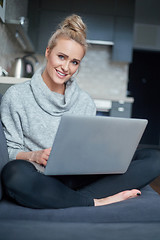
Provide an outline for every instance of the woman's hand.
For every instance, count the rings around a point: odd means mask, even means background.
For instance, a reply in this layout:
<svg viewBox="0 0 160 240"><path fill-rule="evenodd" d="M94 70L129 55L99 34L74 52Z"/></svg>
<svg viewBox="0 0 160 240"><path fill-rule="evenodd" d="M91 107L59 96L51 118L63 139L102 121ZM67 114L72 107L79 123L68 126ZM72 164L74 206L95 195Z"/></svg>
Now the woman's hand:
<svg viewBox="0 0 160 240"><path fill-rule="evenodd" d="M51 148L49 148L47 149L40 150L36 151L24 152L19 152L16 157L16 159L19 159L28 160L32 162L35 162L41 165L46 166L47 162L48 159L51 151Z"/></svg>
<svg viewBox="0 0 160 240"><path fill-rule="evenodd" d="M30 156L29 161L35 162L41 165L46 166L47 162L48 159L51 151L51 148L46 149L37 151L32 151Z"/></svg>

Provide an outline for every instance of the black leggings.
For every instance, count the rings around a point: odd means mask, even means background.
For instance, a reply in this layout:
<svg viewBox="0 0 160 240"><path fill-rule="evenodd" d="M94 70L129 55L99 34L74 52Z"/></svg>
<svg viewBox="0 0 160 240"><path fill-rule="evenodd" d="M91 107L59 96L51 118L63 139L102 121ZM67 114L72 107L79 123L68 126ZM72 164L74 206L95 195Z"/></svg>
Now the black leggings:
<svg viewBox="0 0 160 240"><path fill-rule="evenodd" d="M39 173L30 162L23 160L14 160L8 163L2 170L2 179L5 190L8 196L12 198L21 205L32 208L63 208L77 206L93 206L94 204L93 198L101 198L109 196L124 190L127 190L135 188L140 189L152 181L158 176L160 175L160 151L155 149L145 149L136 151L134 158L125 174L105 175L92 175L70 176L62 176L52 177Z"/></svg>

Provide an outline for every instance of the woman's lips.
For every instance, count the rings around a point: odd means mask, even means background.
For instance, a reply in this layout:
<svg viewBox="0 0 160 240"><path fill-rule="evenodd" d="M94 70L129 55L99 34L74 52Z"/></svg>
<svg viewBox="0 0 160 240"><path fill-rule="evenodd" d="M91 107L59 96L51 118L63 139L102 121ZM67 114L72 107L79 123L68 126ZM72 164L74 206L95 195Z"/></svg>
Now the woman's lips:
<svg viewBox="0 0 160 240"><path fill-rule="evenodd" d="M63 77L67 76L68 75L56 69L56 71L58 75L58 76Z"/></svg>

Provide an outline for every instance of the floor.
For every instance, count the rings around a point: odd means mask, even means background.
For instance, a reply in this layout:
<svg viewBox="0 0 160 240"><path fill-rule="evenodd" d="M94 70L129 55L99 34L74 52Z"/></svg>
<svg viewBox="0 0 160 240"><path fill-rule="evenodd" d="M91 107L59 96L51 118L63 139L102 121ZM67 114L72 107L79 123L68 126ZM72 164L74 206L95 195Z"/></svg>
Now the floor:
<svg viewBox="0 0 160 240"><path fill-rule="evenodd" d="M154 190L160 194L160 176L156 178L150 185Z"/></svg>

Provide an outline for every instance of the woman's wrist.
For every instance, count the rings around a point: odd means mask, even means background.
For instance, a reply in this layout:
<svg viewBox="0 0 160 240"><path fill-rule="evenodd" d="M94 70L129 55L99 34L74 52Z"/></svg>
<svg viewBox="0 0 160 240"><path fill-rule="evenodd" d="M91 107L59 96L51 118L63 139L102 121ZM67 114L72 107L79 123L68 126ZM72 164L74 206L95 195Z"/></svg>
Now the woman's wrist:
<svg viewBox="0 0 160 240"><path fill-rule="evenodd" d="M33 161L32 158L32 156L33 152L31 151L29 152L19 152L16 157L16 159L20 159L24 160Z"/></svg>
<svg viewBox="0 0 160 240"><path fill-rule="evenodd" d="M16 157L16 159L28 160L29 161L38 163L38 164L46 166L47 162L48 159L51 151L51 148L47 148L49 149L44 149L36 151L23 152L19 152Z"/></svg>

